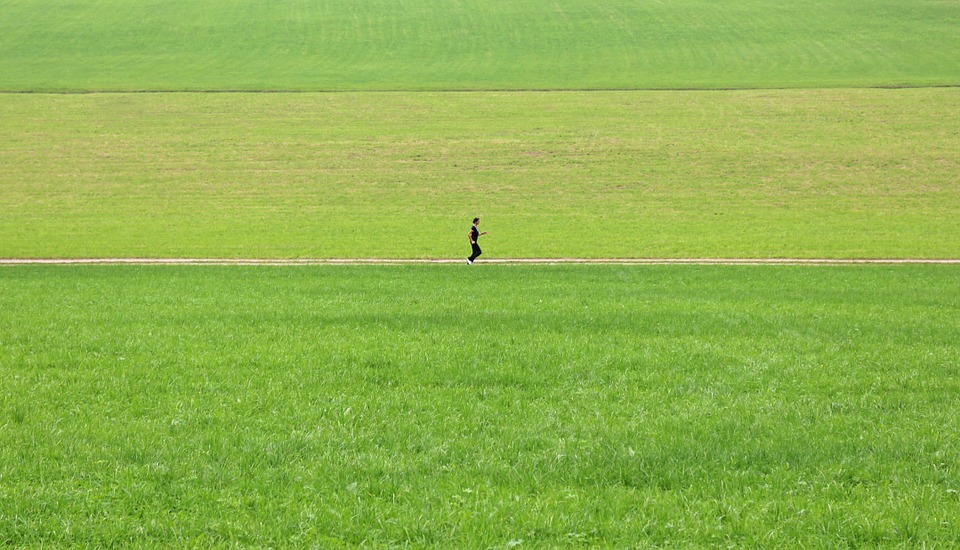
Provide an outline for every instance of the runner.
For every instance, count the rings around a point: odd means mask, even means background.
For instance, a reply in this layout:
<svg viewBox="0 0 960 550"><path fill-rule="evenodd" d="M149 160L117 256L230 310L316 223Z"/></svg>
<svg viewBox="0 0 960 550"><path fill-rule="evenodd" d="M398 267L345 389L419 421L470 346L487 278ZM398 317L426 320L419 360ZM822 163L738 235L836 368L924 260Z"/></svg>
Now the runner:
<svg viewBox="0 0 960 550"><path fill-rule="evenodd" d="M480 217L473 218L473 224L468 234L468 236L472 246L472 255L467 258L467 264L472 265L478 256L479 257L482 253L478 243L479 236L487 234L487 231L481 232L477 229L480 222Z"/></svg>

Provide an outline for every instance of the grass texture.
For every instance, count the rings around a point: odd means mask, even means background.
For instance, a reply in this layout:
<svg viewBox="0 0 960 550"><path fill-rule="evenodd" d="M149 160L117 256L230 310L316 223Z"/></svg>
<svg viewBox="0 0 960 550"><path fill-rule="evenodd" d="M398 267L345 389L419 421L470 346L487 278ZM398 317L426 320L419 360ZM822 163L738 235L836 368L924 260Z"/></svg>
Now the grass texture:
<svg viewBox="0 0 960 550"><path fill-rule="evenodd" d="M418 258L467 256L469 220L479 214L490 233L482 242L489 257L701 257L960 258L960 89L850 90L666 92L207 94L0 95L0 257L355 257Z"/></svg>
<svg viewBox="0 0 960 550"><path fill-rule="evenodd" d="M0 269L0 546L406 545L449 547L696 545L711 546L954 546L960 543L960 271L951 266L793 267L475 266L295 267L9 267Z"/></svg>
<svg viewBox="0 0 960 550"><path fill-rule="evenodd" d="M0 91L362 90L421 90L843 87L960 84L960 4L943 0L724 0L672 0L652 3L629 0L513 0L509 2L412 0L283 0L268 2L252 0L161 1L93 0L3 0L0 4Z"/></svg>

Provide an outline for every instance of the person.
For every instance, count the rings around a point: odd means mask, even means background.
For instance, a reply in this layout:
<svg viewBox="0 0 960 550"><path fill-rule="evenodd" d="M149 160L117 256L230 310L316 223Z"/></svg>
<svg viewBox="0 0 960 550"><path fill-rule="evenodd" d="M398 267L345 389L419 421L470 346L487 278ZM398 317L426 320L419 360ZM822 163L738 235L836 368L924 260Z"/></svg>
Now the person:
<svg viewBox="0 0 960 550"><path fill-rule="evenodd" d="M479 257L482 253L478 243L479 236L487 234L487 231L481 232L479 231L478 226L480 222L480 217L473 218L473 224L468 234L469 239L472 246L472 255L467 258L467 264L472 265L478 256Z"/></svg>

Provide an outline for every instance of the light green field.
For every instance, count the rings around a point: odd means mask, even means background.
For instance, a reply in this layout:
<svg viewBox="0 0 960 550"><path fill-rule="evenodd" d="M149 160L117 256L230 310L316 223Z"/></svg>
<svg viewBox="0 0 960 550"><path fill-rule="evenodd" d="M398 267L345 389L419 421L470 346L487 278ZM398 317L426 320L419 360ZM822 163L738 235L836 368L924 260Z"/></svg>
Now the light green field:
<svg viewBox="0 0 960 550"><path fill-rule="evenodd" d="M647 88L837 87L960 84L960 4L951 0L675 0L638 2L634 0L455 0L284 0L265 2L253 0L158 1L102 0L0 0L0 91L250 90L626 89Z"/></svg>
<svg viewBox="0 0 960 550"><path fill-rule="evenodd" d="M460 257L468 252L466 233L473 215L483 216L487 257L701 257L960 258L960 89L893 90L500 93L0 95L0 257Z"/></svg>
<svg viewBox="0 0 960 550"><path fill-rule="evenodd" d="M646 544L753 547L957 546L960 541L960 272L954 267L541 267L485 266L273 268L61 267L0 268L0 546L273 546L404 545L472 548L582 545L624 547Z"/></svg>

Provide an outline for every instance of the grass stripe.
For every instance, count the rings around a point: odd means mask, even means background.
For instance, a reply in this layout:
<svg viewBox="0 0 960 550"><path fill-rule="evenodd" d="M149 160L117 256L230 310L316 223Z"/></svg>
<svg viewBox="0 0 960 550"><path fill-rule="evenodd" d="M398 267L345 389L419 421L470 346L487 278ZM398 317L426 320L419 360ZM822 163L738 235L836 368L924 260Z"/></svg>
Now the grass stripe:
<svg viewBox="0 0 960 550"><path fill-rule="evenodd" d="M488 257L703 258L960 258L960 201L956 167L960 166L960 95L956 89L770 91L497 93L0 95L0 211L0 257L458 258L463 251L470 219L479 214L486 220Z"/></svg>
<svg viewBox="0 0 960 550"><path fill-rule="evenodd" d="M960 274L956 266L582 266L403 266L332 267L24 266L0 270L0 541L11 546L235 546L399 546L476 547L584 545L626 547L649 544L692 546L953 546L960 543L958 380L960 360Z"/></svg>
<svg viewBox="0 0 960 550"><path fill-rule="evenodd" d="M405 0L257 1L237 0L130 2L123 0L8 0L0 4L0 89L16 91L151 90L424 90L835 87L901 85L957 85L960 70L960 40L956 32L960 11L956 3L937 0L762 1L758 0L639 2L624 0L517 0L510 2Z"/></svg>

